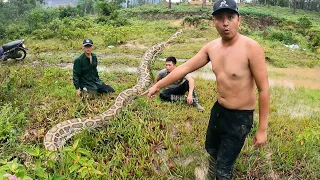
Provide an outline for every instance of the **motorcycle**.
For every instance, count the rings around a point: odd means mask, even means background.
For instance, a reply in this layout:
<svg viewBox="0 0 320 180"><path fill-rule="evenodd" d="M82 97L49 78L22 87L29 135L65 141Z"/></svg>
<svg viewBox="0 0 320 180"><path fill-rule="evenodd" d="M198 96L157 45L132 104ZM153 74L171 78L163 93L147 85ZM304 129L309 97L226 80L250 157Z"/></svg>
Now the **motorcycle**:
<svg viewBox="0 0 320 180"><path fill-rule="evenodd" d="M0 60L1 58L4 62L5 61L9 59L22 60L26 57L27 53L26 50L29 50L25 47L24 42L24 40L17 40L6 44L2 45L2 48L0 48Z"/></svg>

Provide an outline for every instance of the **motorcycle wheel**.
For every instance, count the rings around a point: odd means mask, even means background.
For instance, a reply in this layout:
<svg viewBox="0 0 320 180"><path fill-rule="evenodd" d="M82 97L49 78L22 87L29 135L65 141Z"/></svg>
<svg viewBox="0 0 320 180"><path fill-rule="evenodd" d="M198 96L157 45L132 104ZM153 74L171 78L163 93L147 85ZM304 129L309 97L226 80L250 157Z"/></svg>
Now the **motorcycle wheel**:
<svg viewBox="0 0 320 180"><path fill-rule="evenodd" d="M17 58L15 58L13 59L19 60L23 60L26 56L26 51L24 49L20 48L18 48L17 52L16 50L16 54L17 54L21 53L21 57Z"/></svg>

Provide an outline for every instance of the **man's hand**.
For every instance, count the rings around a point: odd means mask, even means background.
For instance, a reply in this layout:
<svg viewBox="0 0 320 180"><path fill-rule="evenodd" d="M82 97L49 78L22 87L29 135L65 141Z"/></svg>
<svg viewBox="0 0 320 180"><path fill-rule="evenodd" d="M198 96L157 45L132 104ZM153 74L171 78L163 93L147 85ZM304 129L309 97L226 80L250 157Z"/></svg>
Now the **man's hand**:
<svg viewBox="0 0 320 180"><path fill-rule="evenodd" d="M187 97L187 102L188 104L192 104L193 102L193 98L192 93L190 96L190 93Z"/></svg>
<svg viewBox="0 0 320 180"><path fill-rule="evenodd" d="M77 88L76 93L79 97L81 95L81 91L82 90L78 89Z"/></svg>
<svg viewBox="0 0 320 180"><path fill-rule="evenodd" d="M260 130L258 129L255 135L254 142L254 146L258 147L261 146L265 144L267 139L267 134L266 130Z"/></svg>
<svg viewBox="0 0 320 180"><path fill-rule="evenodd" d="M155 94L159 92L160 89L158 88L154 85L155 86L153 86L143 93L142 95L148 95L146 96L151 97L155 96Z"/></svg>

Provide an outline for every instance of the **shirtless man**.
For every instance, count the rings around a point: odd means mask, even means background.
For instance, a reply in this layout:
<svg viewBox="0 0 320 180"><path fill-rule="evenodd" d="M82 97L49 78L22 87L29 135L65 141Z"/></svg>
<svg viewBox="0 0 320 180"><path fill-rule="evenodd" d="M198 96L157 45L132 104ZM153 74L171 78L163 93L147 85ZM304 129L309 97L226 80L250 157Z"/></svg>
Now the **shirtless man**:
<svg viewBox="0 0 320 180"><path fill-rule="evenodd" d="M192 58L178 67L165 78L159 81L145 93L150 97L157 93L162 88L183 77L187 74L196 70L211 62L213 71L216 76L217 87L218 91L218 97L211 111L210 119L206 136L205 148L210 155L208 175L209 179L232 179L232 172L234 164L241 150L245 140L252 126L253 120L253 112L256 102L255 83L258 89L259 109L259 124L254 139L254 145L259 146L265 144L267 137L267 132L269 108L269 93L267 72L263 50L257 42L249 38L238 33L238 30L241 20L235 0L217 0L213 6L213 10L214 24L221 37L208 43Z"/></svg>

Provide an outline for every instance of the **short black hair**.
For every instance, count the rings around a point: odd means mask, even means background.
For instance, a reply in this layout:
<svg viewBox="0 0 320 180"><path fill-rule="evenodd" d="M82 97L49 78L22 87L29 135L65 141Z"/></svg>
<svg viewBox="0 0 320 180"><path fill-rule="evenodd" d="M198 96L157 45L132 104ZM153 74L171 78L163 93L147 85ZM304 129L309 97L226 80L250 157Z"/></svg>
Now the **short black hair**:
<svg viewBox="0 0 320 180"><path fill-rule="evenodd" d="M175 57L171 56L166 58L166 62L172 62L175 66L177 62L177 61Z"/></svg>

